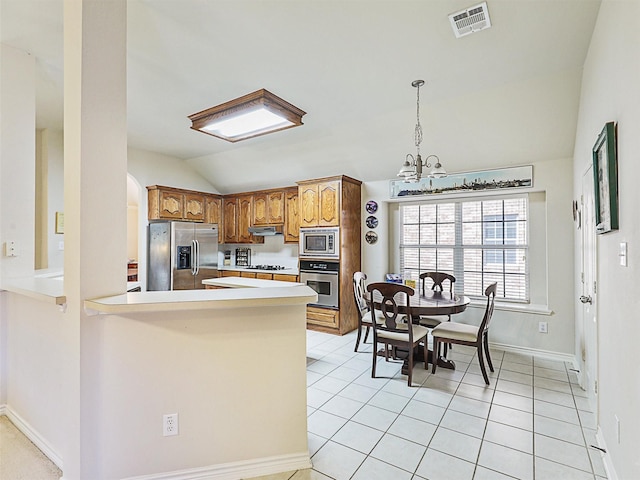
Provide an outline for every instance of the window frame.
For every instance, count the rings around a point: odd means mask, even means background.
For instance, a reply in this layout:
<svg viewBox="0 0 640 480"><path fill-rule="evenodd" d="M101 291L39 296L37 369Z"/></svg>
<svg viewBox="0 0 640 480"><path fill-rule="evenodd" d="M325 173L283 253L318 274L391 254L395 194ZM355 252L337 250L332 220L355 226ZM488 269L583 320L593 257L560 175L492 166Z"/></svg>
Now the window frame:
<svg viewBox="0 0 640 480"><path fill-rule="evenodd" d="M466 249L495 250L500 250L506 253L510 250L524 250L524 279L524 298L504 297L505 291L503 286L501 295L496 297L497 301L512 304L531 304L531 271L529 261L530 257L531 239L530 235L531 225L530 199L528 193L516 193L518 194L461 196L406 202L402 202L399 206L399 225L400 229L398 238L400 270L404 277L407 270L417 271L418 275L424 271L419 264L417 269L413 267L405 268L405 257L403 252L405 248L430 249L436 250L442 248L453 250L453 268L438 269L452 274L458 278L464 278L464 253ZM462 204L467 203L498 201L504 201L510 199L523 199L525 203L525 231L524 238L525 244L514 244L510 245L506 243L497 245L484 244L485 222L480 220L481 227L482 245L466 245L462 243ZM455 227L455 244L434 244L430 245L418 244L404 244L405 227L403 209L410 206L431 205L439 205L442 204L453 204L455 213L454 223ZM501 272L488 274L500 275L504 278L509 272L504 261ZM470 294L466 292L464 294L472 299L479 299L484 297L480 294ZM504 207L502 211L503 218L501 222L504 229L509 220L505 220ZM481 272L484 276L484 261ZM417 225L419 230L421 224L420 220Z"/></svg>

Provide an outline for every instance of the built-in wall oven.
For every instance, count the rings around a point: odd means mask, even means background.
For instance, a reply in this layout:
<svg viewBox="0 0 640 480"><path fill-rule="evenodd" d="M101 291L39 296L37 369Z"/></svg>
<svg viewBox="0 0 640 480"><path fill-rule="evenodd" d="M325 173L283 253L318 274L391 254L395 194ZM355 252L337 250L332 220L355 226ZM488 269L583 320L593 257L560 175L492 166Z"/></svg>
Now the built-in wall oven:
<svg viewBox="0 0 640 480"><path fill-rule="evenodd" d="M339 304L339 262L319 259L313 260L300 259L300 281L316 291L318 295L318 300L316 304L310 304L316 306L332 308L338 308Z"/></svg>

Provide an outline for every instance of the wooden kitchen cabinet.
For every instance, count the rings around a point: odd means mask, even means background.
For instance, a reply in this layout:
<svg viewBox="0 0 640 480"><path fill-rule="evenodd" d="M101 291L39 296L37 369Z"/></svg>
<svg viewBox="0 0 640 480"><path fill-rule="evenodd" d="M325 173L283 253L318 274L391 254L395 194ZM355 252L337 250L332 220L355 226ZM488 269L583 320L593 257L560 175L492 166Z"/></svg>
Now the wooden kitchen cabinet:
<svg viewBox="0 0 640 480"><path fill-rule="evenodd" d="M298 282L298 277L297 275L285 274L273 274L273 280L291 282Z"/></svg>
<svg viewBox="0 0 640 480"><path fill-rule="evenodd" d="M307 324L317 327L314 330L325 331L335 333L335 330L339 328L340 311L331 309L317 307L307 306Z"/></svg>
<svg viewBox="0 0 640 480"><path fill-rule="evenodd" d="M275 190L273 191L255 192L253 195L253 225L259 226L262 225L280 225L284 223L285 203L285 199L284 190Z"/></svg>
<svg viewBox="0 0 640 480"><path fill-rule="evenodd" d="M300 227L336 226L340 226L340 206L341 184L341 180L321 180L319 181L299 182L300 216Z"/></svg>
<svg viewBox="0 0 640 480"><path fill-rule="evenodd" d="M223 202L223 235L224 243L264 243L264 237L253 236L249 232L249 227L252 226L253 204L253 194L244 194L235 196L225 196Z"/></svg>
<svg viewBox="0 0 640 480"><path fill-rule="evenodd" d="M162 219L179 220L201 222L205 222L205 193L160 186L147 186L148 194L148 220Z"/></svg>
<svg viewBox="0 0 640 480"><path fill-rule="evenodd" d="M284 243L299 243L299 230L300 226L299 209L299 203L298 188L290 188L285 191L285 213L284 236Z"/></svg>
<svg viewBox="0 0 640 480"><path fill-rule="evenodd" d="M352 278L354 273L361 270L361 217L361 182L346 176L337 176L299 182L300 227L339 227L340 232L339 259L339 310L312 306L307 307L307 328L342 335L356 329L358 314L355 307Z"/></svg>
<svg viewBox="0 0 640 480"><path fill-rule="evenodd" d="M224 271L221 271L221 276L224 277L239 277L241 276L239 271L226 270L222 270Z"/></svg>
<svg viewBox="0 0 640 480"><path fill-rule="evenodd" d="M237 223L238 219L237 208L237 198L233 197L225 197L223 201L223 235L224 243L238 243L238 228Z"/></svg>
<svg viewBox="0 0 640 480"><path fill-rule="evenodd" d="M218 196L210 195L205 195L205 223L217 224L219 228L219 242L223 241L222 209L222 205L223 201L222 197Z"/></svg>

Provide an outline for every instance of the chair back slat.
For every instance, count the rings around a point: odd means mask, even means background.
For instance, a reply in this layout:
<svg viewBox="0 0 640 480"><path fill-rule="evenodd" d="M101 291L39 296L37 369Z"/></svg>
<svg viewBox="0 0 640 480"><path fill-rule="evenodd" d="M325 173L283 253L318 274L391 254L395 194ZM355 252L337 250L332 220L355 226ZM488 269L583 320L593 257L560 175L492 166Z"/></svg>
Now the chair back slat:
<svg viewBox="0 0 640 480"><path fill-rule="evenodd" d="M404 317L411 318L410 296L414 295L414 290L410 287L399 284L383 282L368 284L367 289L369 293L368 301L371 314L372 322L375 326L374 333L375 335L375 329L382 329L392 332L400 332L405 334L409 333L409 338L412 339L412 329L407 327L407 325L401 321ZM383 323L376 324L375 319L376 311L380 312L384 319ZM398 301L404 295L403 308L404 312L400 313L400 308Z"/></svg>
<svg viewBox="0 0 640 480"><path fill-rule="evenodd" d="M365 287L367 276L364 272L355 272L353 276L353 280L354 294L355 300L359 315L361 320L365 318L366 314L370 311L367 303L365 299Z"/></svg>
<svg viewBox="0 0 640 480"><path fill-rule="evenodd" d="M436 290L443 291L443 283L447 281L449 282L449 292L453 292L453 285L457 279L452 275L446 273L434 271L435 272L425 272L419 275L419 278L421 282L422 294L425 295L427 279L431 279L433 282L431 289L435 291Z"/></svg>
<svg viewBox="0 0 640 480"><path fill-rule="evenodd" d="M485 288L485 295L487 298L487 303L485 313L481 324L479 328L479 332L484 332L488 331L492 317L494 309L494 302L497 289L497 282L494 282Z"/></svg>

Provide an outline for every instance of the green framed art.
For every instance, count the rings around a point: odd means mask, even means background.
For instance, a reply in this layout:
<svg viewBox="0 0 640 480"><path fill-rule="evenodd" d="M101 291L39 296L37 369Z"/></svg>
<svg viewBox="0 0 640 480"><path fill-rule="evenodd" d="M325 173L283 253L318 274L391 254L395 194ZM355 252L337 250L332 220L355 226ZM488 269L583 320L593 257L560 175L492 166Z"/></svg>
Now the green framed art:
<svg viewBox="0 0 640 480"><path fill-rule="evenodd" d="M603 234L619 228L618 219L618 185L616 139L616 125L612 122L607 122L598 138L592 150L595 196L595 209L596 233Z"/></svg>

